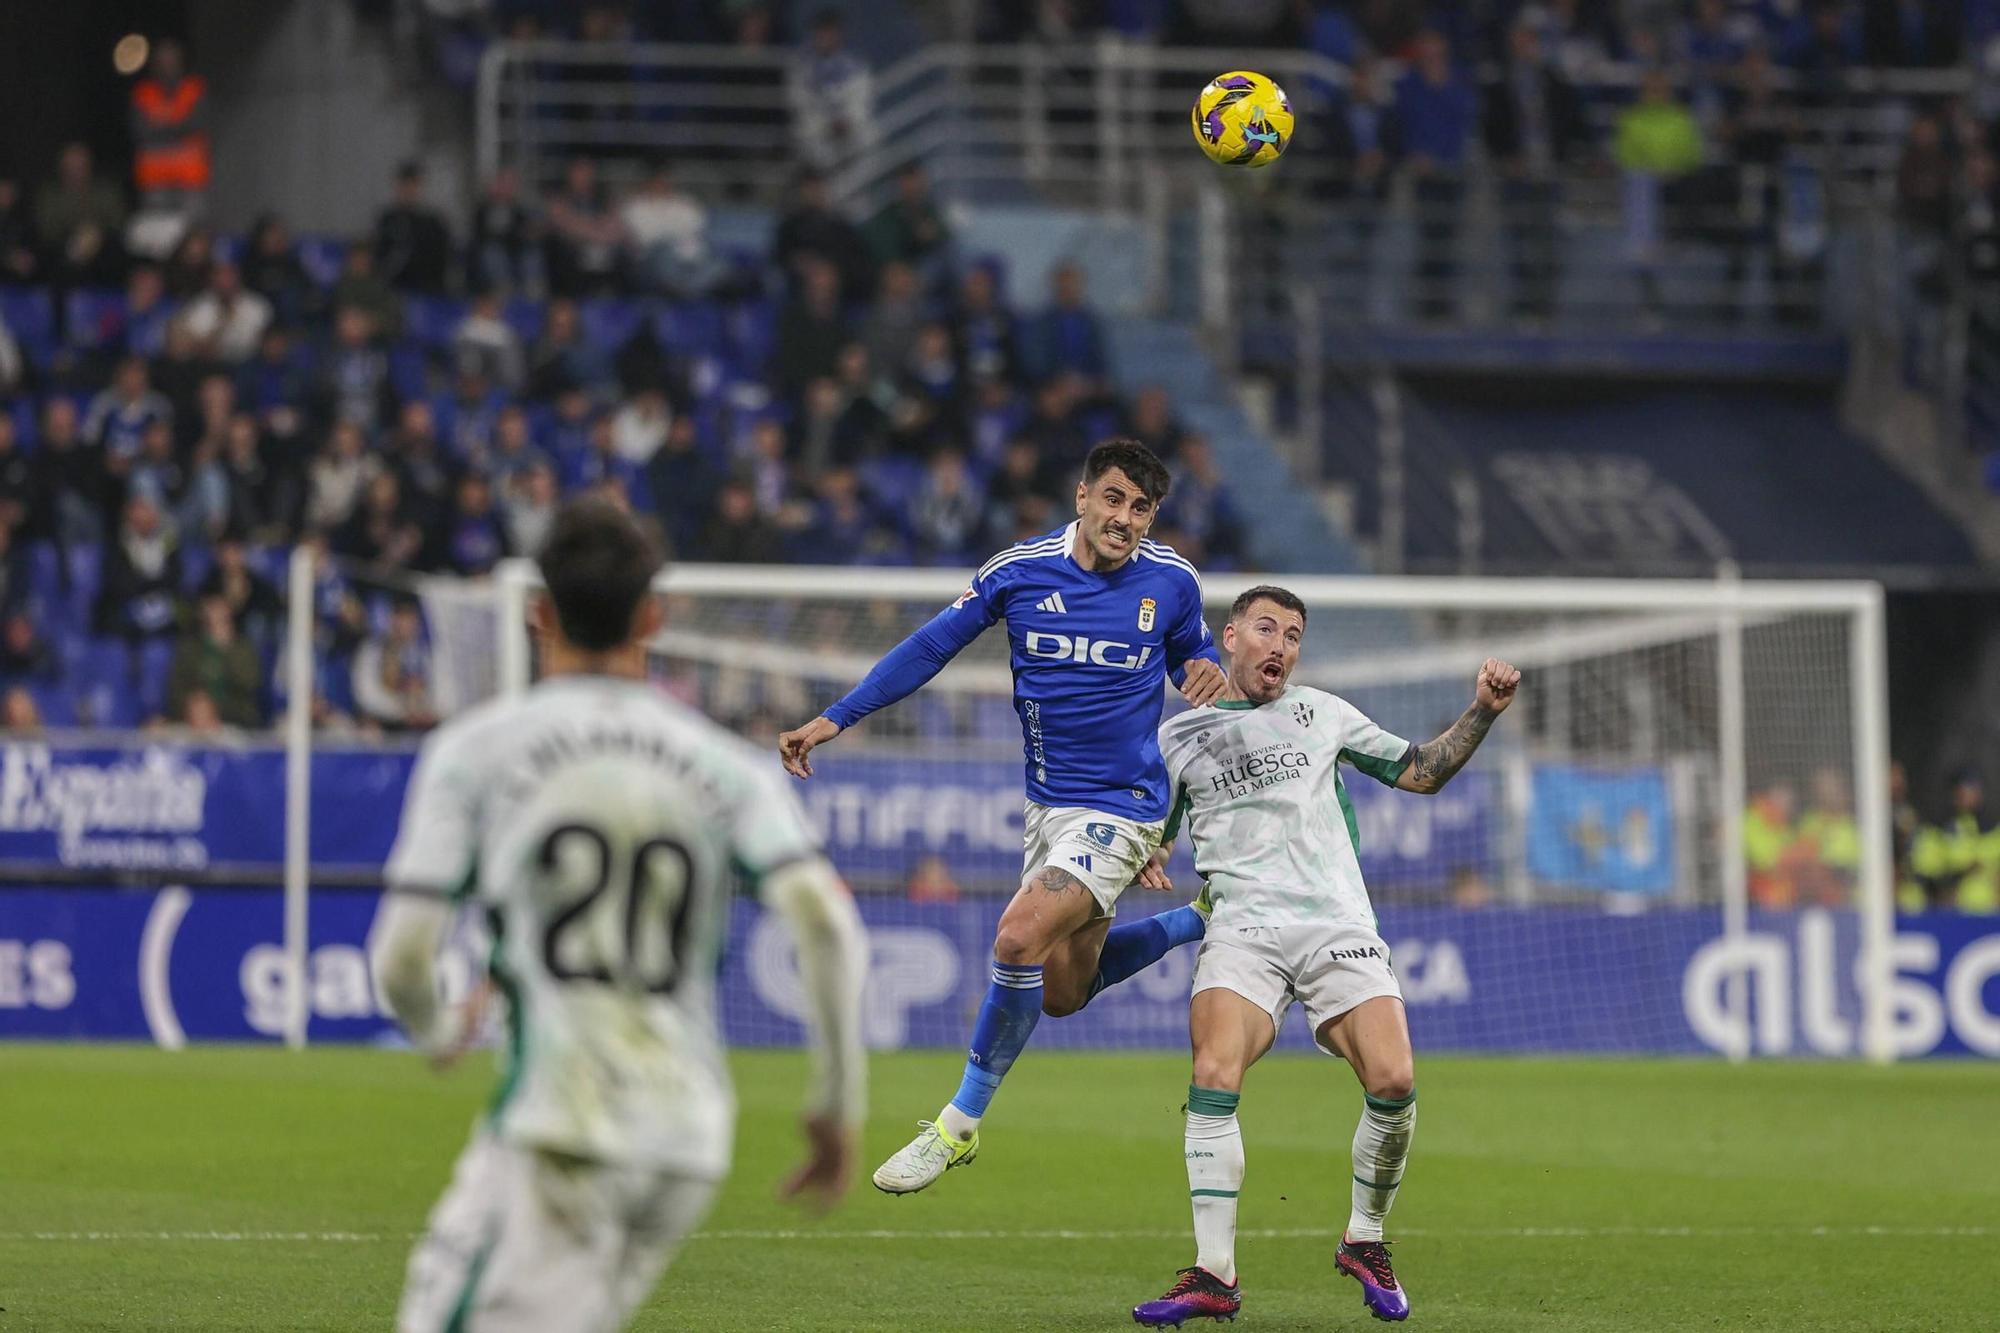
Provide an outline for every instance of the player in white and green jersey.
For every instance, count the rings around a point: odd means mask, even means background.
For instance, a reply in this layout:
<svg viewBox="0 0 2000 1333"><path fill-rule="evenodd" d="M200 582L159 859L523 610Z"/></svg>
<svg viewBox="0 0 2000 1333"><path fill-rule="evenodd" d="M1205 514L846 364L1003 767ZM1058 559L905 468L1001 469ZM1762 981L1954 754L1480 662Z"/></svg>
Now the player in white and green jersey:
<svg viewBox="0 0 2000 1333"><path fill-rule="evenodd" d="M1240 1304L1233 1244L1245 1158L1236 1113L1245 1071L1269 1050L1294 1000L1303 1005L1320 1048L1348 1061L1363 1086L1365 1105L1353 1143L1352 1208L1335 1266L1362 1283L1365 1304L1381 1319L1404 1320L1410 1307L1390 1264L1382 1228L1401 1179L1415 1121L1413 1056L1400 993L1361 875L1356 817L1340 771L1342 764L1404 792L1435 793L1464 765L1518 689L1519 670L1492 658L1479 668L1473 704L1433 741L1415 745L1386 732L1346 701L1322 690L1289 685L1306 625L1305 604L1288 590L1263 585L1237 598L1222 639L1229 662L1225 695L1210 707L1189 710L1164 723L1159 736L1176 797L1163 848L1184 823L1213 913L1196 965L1191 1006L1194 1075L1188 1095L1185 1153L1199 1254L1167 1293L1132 1312L1142 1325L1178 1324L1187 1318L1233 1318ZM1150 888L1164 885L1164 848L1141 877Z"/></svg>
<svg viewBox="0 0 2000 1333"><path fill-rule="evenodd" d="M746 873L792 928L812 1010L817 1082L807 1114L809 1160L790 1188L832 1201L846 1189L865 1097L858 1003L866 952L856 911L774 768L741 741L646 684L645 644L662 622L651 584L662 563L656 547L627 514L597 500L561 510L538 560L550 593L538 616L545 677L522 697L483 705L433 731L418 759L385 878L391 891L370 947L384 997L418 1046L445 1062L463 1048L466 1019L440 1005L432 963L457 898L483 908L493 936L491 980L507 1002L508 1038L500 1084L412 1258L397 1323L400 1333L606 1331L622 1327L710 1203L729 1166L736 1110L715 1016L714 978L734 877Z"/></svg>

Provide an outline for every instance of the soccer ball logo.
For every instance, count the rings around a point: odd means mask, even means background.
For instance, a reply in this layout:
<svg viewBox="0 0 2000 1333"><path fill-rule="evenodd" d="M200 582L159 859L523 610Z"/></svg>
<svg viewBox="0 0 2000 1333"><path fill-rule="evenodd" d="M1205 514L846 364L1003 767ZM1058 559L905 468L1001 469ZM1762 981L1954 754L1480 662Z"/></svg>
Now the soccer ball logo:
<svg viewBox="0 0 2000 1333"><path fill-rule="evenodd" d="M1260 167L1278 159L1290 141L1294 124L1293 112L1281 87L1265 76L1251 71L1235 71L1221 75L1204 87L1191 113L1193 132L1204 153L1221 165Z"/></svg>

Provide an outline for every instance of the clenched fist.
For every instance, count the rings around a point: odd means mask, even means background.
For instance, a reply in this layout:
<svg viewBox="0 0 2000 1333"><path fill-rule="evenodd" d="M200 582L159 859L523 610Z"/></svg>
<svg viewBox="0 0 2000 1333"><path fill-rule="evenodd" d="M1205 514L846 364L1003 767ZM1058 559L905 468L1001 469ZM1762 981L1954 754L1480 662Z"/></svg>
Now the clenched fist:
<svg viewBox="0 0 2000 1333"><path fill-rule="evenodd" d="M1520 669L1498 659L1488 657L1482 665L1477 678L1475 695L1477 704L1484 710L1497 714L1504 711L1512 701L1521 680Z"/></svg>

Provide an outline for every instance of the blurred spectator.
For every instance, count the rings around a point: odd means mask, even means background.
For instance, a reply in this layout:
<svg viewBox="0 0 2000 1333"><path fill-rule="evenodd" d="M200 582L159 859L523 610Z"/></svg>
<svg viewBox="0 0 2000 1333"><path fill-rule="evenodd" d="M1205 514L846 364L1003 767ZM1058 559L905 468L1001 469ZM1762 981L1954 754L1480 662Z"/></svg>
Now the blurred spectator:
<svg viewBox="0 0 2000 1333"><path fill-rule="evenodd" d="M702 559L728 563L775 563L782 559L781 537L775 526L759 512L754 490L744 481L730 480L719 490L713 516L702 535L700 544Z"/></svg>
<svg viewBox="0 0 2000 1333"><path fill-rule="evenodd" d="M169 323L161 356L150 363L152 384L166 400L172 416L178 420L193 411L200 384L213 374L228 373L228 367L206 356L191 330L177 318Z"/></svg>
<svg viewBox="0 0 2000 1333"><path fill-rule="evenodd" d="M774 388L787 398L795 400L810 380L834 373L841 350L847 339L846 324L840 302L839 275L832 265L814 257L803 262L797 291L782 311L778 321L770 369Z"/></svg>
<svg viewBox="0 0 2000 1333"><path fill-rule="evenodd" d="M1163 460L1173 463L1186 433L1179 421L1173 416L1170 396L1163 386L1152 384L1141 387L1132 398L1119 432L1144 444Z"/></svg>
<svg viewBox="0 0 2000 1333"><path fill-rule="evenodd" d="M17 178L0 175L0 282L11 284L28 284L37 278L40 265L37 249L38 240L34 220Z"/></svg>
<svg viewBox="0 0 2000 1333"><path fill-rule="evenodd" d="M214 697L204 690L196 689L187 694L180 707L173 715L173 723L190 736L198 738L222 738L231 729ZM148 722L148 727L157 726L156 722Z"/></svg>
<svg viewBox="0 0 2000 1333"><path fill-rule="evenodd" d="M1087 303L1085 274L1079 265L1067 261L1055 267L1051 274L1051 304L1029 325L1023 340L1027 370L1038 382L1062 372L1080 375L1092 386L1100 385L1109 371L1099 318Z"/></svg>
<svg viewBox="0 0 2000 1333"><path fill-rule="evenodd" d="M1942 123L1935 113L1923 112L1911 118L1895 177L1897 210L1900 220L1921 238L1933 241L1944 233L1949 223L1953 183L1957 167L1945 144Z"/></svg>
<svg viewBox="0 0 2000 1333"><path fill-rule="evenodd" d="M319 529L336 529L353 513L365 486L381 467L380 460L366 452L366 441L359 426L343 419L332 426L322 447L309 466L307 502L305 517L308 526Z"/></svg>
<svg viewBox="0 0 2000 1333"><path fill-rule="evenodd" d="M1000 301L997 276L991 263L979 263L969 266L961 276L952 315L952 331L959 358L966 373L975 380L993 378L1016 384L1024 380L1020 344L1015 318Z"/></svg>
<svg viewBox="0 0 2000 1333"><path fill-rule="evenodd" d="M1776 782L1754 793L1743 821L1743 841L1748 870L1748 889L1751 900L1759 906L1773 909L1790 907L1796 903L1799 841L1796 823L1797 801L1795 788L1788 782Z"/></svg>
<svg viewBox="0 0 2000 1333"><path fill-rule="evenodd" d="M559 456L565 493L597 487L611 482L627 500L644 492L644 475L640 464L626 458L619 450L613 417L609 414L599 414L590 421L586 448L579 453L569 453Z"/></svg>
<svg viewBox="0 0 2000 1333"><path fill-rule="evenodd" d="M16 529L12 525L0 524L0 615L10 615L24 608L29 600L30 590L25 549L18 538Z"/></svg>
<svg viewBox="0 0 2000 1333"><path fill-rule="evenodd" d="M1729 84L1734 80L1756 34L1753 24L1731 14L1726 0L1695 0L1690 14L1684 18L1675 31L1672 52L1676 64L1687 70L1691 106L1698 119L1706 126L1715 126L1725 111Z"/></svg>
<svg viewBox="0 0 2000 1333"><path fill-rule="evenodd" d="M834 468L817 478L815 501L803 512L803 518L791 517L794 524L803 521L806 530L798 545L806 558L816 563L844 564L879 559L889 554L896 544L881 528L878 517L861 488L859 478L851 468Z"/></svg>
<svg viewBox="0 0 2000 1333"><path fill-rule="evenodd" d="M1837 769L1825 768L1813 773L1811 804L1799 821L1798 830L1803 845L1799 895L1802 902L1837 908L1853 906L1860 859L1860 837L1853 810L1852 794L1845 777Z"/></svg>
<svg viewBox="0 0 2000 1333"><path fill-rule="evenodd" d="M2000 844L2000 838L1986 816L1983 774L1967 768L1954 776L1949 817L1941 824L1919 829L1912 848L1912 868L1932 904L1962 911L1989 913L2000 909Z"/></svg>
<svg viewBox="0 0 2000 1333"><path fill-rule="evenodd" d="M874 366L891 373L904 366L926 313L918 275L909 265L890 261L882 266L875 299L861 326L860 336Z"/></svg>
<svg viewBox="0 0 2000 1333"><path fill-rule="evenodd" d="M49 275L58 286L111 284L116 280L121 259L120 232L127 215L125 200L116 185L95 175L91 150L82 142L70 142L60 151L56 178L39 189L35 202L36 231L44 254L48 257Z"/></svg>
<svg viewBox="0 0 2000 1333"><path fill-rule="evenodd" d="M1050 528L1054 515L1054 499L1062 490L1063 478L1047 465L1043 455L1032 440L1018 437L1007 445L998 470L984 487L987 505L985 546L1010 545L1019 526L1027 523L1038 533Z"/></svg>
<svg viewBox="0 0 2000 1333"><path fill-rule="evenodd" d="M344 524L332 534L332 548L337 554L363 563L387 569L412 568L423 549L424 535L404 502L398 474L385 468L368 480L359 503Z"/></svg>
<svg viewBox="0 0 2000 1333"><path fill-rule="evenodd" d="M298 485L291 472L274 469L267 460L256 418L242 411L232 416L218 470L227 490L226 518L212 523L212 529L219 529L227 523L259 540L277 542L287 538L299 508Z"/></svg>
<svg viewBox="0 0 2000 1333"><path fill-rule="evenodd" d="M144 206L191 213L199 211L210 183L211 158L205 81L199 76L185 73L183 50L178 42L164 38L154 46L147 74L135 83L131 96L131 125L134 148L134 180Z"/></svg>
<svg viewBox="0 0 2000 1333"><path fill-rule="evenodd" d="M645 466L647 485L672 552L684 554L694 552L713 508L718 478L700 449L692 419L684 416L673 419L664 441Z"/></svg>
<svg viewBox="0 0 2000 1333"><path fill-rule="evenodd" d="M965 391L961 380L960 367L948 328L940 322L929 322L918 327L914 341L904 359L901 383L906 393L919 397L930 405L948 433L956 435L965 415Z"/></svg>
<svg viewBox="0 0 2000 1333"><path fill-rule="evenodd" d="M1639 99L1620 113L1616 123L1614 157L1624 176L1624 201L1628 255L1638 270L1647 305L1657 315L1664 307L1657 274L1666 237L1670 188L1701 167L1704 151L1700 127L1687 107L1676 99L1666 73L1654 69L1643 76Z"/></svg>
<svg viewBox="0 0 2000 1333"><path fill-rule="evenodd" d="M273 324L261 337L257 356L237 373L238 394L245 407L257 414L262 426L275 438L289 443L305 424L304 409L310 407L314 385L304 356L298 351L288 328Z"/></svg>
<svg viewBox="0 0 2000 1333"><path fill-rule="evenodd" d="M378 217L372 241L376 264L383 279L397 291L439 295L447 289L450 275L451 235L443 215L425 200L425 174L420 164L408 161L397 170L392 204Z"/></svg>
<svg viewBox="0 0 2000 1333"><path fill-rule="evenodd" d="M1192 434L1184 437L1174 462L1172 486L1163 509L1163 519L1190 538L1195 552L1181 551L1191 562L1198 559L1232 563L1242 554L1242 519L1206 438Z"/></svg>
<svg viewBox="0 0 2000 1333"><path fill-rule="evenodd" d="M738 474L752 486L760 511L785 526L787 507L797 502L801 488L794 478L787 457L787 443L782 424L768 416L759 419L752 425L742 451L743 457Z"/></svg>
<svg viewBox="0 0 2000 1333"><path fill-rule="evenodd" d="M275 213L263 213L254 222L245 245L241 264L243 284L269 302L275 319L282 325L296 325L315 309L320 294L317 286L306 273L284 220Z"/></svg>
<svg viewBox="0 0 2000 1333"><path fill-rule="evenodd" d="M469 473L459 478L446 546L448 567L461 577L478 577L489 573L500 560L514 552L501 515L495 508L492 489L488 481L478 474Z"/></svg>
<svg viewBox="0 0 2000 1333"><path fill-rule="evenodd" d="M618 212L624 239L631 252L631 266L646 290L678 299L694 299L708 294L720 277L720 267L711 253L707 234L708 214L701 204L677 188L670 166L663 162L656 164L638 190L629 196Z"/></svg>
<svg viewBox="0 0 2000 1333"><path fill-rule="evenodd" d="M128 357L119 364L111 385L93 397L82 427L85 439L102 450L107 458L129 459L138 453L146 427L153 422L172 423L172 409L166 398L150 385L148 363L141 357Z"/></svg>
<svg viewBox="0 0 2000 1333"><path fill-rule="evenodd" d="M272 318L272 304L258 293L244 288L240 269L233 263L219 262L212 266L208 288L185 307L179 318L197 341L200 356L238 366L251 358Z"/></svg>
<svg viewBox="0 0 2000 1333"><path fill-rule="evenodd" d="M0 698L0 731L15 737L30 737L40 735L43 729L41 713L33 695L27 688L16 685L8 688Z"/></svg>
<svg viewBox="0 0 2000 1333"><path fill-rule="evenodd" d="M17 610L6 615L0 626L0 684L17 685L28 682L50 682L57 676L59 663L52 646L44 636L31 615Z"/></svg>
<svg viewBox="0 0 2000 1333"><path fill-rule="evenodd" d="M215 259L213 230L203 225L195 225L188 228L172 248L161 271L168 295L176 301L188 299L205 289L209 279L209 271Z"/></svg>
<svg viewBox="0 0 2000 1333"><path fill-rule="evenodd" d="M805 46L794 56L787 85L800 160L823 170L841 165L870 148L875 141L872 73L864 61L846 49L844 21L838 10L824 9L812 17Z"/></svg>
<svg viewBox="0 0 2000 1333"><path fill-rule="evenodd" d="M467 288L474 291L498 289L539 296L543 286L542 238L537 220L520 198L519 173L512 167L501 167L487 184L482 198L474 210L472 231L467 256Z"/></svg>
<svg viewBox="0 0 2000 1333"><path fill-rule="evenodd" d="M529 413L515 402L503 408L496 418L491 448L483 456L482 468L503 495L514 480L531 467L548 461L547 456L535 443Z"/></svg>
<svg viewBox="0 0 2000 1333"><path fill-rule="evenodd" d="M1021 435L1034 443L1047 466L1069 481L1073 472L1080 468L1091 444L1076 421L1076 413L1081 404L1081 383L1074 375L1062 374L1049 379L1037 389L1029 418L1022 427Z"/></svg>
<svg viewBox="0 0 2000 1333"><path fill-rule="evenodd" d="M1471 911L1484 909L1493 903L1495 896L1491 883L1476 869L1471 867L1459 867L1451 873L1448 884L1447 895L1450 906L1456 910Z"/></svg>
<svg viewBox="0 0 2000 1333"><path fill-rule="evenodd" d="M387 354L377 345L374 318L362 307L342 306L336 311L333 342L322 357L313 392L314 407L324 421L350 424L364 430L372 430L386 418L393 402Z"/></svg>
<svg viewBox="0 0 2000 1333"><path fill-rule="evenodd" d="M957 564L970 559L984 519L980 497L968 473L963 455L951 448L939 451L930 461L923 484L912 501L910 519L920 558L928 563Z"/></svg>
<svg viewBox="0 0 2000 1333"><path fill-rule="evenodd" d="M436 414L426 400L414 399L402 405L396 427L385 443L386 461L397 477L403 501L416 522L434 540L439 528L448 511L454 487L453 467L442 450L437 430Z"/></svg>
<svg viewBox="0 0 2000 1333"><path fill-rule="evenodd" d="M1352 220L1358 240L1365 251L1373 232L1374 213L1388 193L1390 163L1400 154L1399 131L1392 94L1382 86L1379 67L1373 56L1364 56L1352 64L1345 89L1331 90L1325 111L1319 116L1322 142L1336 166L1325 189L1330 199L1352 203Z"/></svg>
<svg viewBox="0 0 2000 1333"><path fill-rule="evenodd" d="M927 276L946 260L951 234L939 207L931 194L928 177L920 162L907 163L896 175L896 198L884 206L867 224L867 237L878 262L903 262L917 268Z"/></svg>
<svg viewBox="0 0 2000 1333"><path fill-rule="evenodd" d="M189 696L197 690L208 695L220 720L231 726L246 728L262 725L258 699L261 668L256 649L239 634L231 607L224 597L213 595L202 597L197 605L195 623L178 644L169 673L166 698L169 715L186 719Z"/></svg>
<svg viewBox="0 0 2000 1333"><path fill-rule="evenodd" d="M560 500L554 468L547 461L537 461L524 470L516 482L508 488L503 503L503 512L510 549L532 558L538 554L553 523Z"/></svg>
<svg viewBox="0 0 2000 1333"><path fill-rule="evenodd" d="M1395 102L1404 169L1411 178L1418 236L1415 307L1422 318L1445 318L1455 307L1457 265L1456 254L1464 187L1463 172L1476 112L1475 92L1466 76L1457 68L1444 36L1428 29L1417 38L1412 67L1397 84Z"/></svg>
<svg viewBox="0 0 2000 1333"><path fill-rule="evenodd" d="M370 636L355 653L352 670L353 692L358 711L369 720L389 730L424 729L436 722L431 685L432 660L418 605L412 600L398 600L392 610L385 631Z"/></svg>
<svg viewBox="0 0 2000 1333"><path fill-rule="evenodd" d="M4 316L0 314L0 398L11 398L22 389L27 369L18 340L5 322Z"/></svg>
<svg viewBox="0 0 2000 1333"><path fill-rule="evenodd" d="M580 314L574 300L558 299L548 303L542 336L531 353L528 376L528 396L545 402L575 390L590 395L609 389L613 381L612 363L602 348L584 337Z"/></svg>
<svg viewBox="0 0 2000 1333"><path fill-rule="evenodd" d="M519 336L504 317L501 292L489 289L475 296L469 311L452 334L452 355L455 368L461 372L471 369L490 383L510 393L519 391L526 381L525 353Z"/></svg>
<svg viewBox="0 0 2000 1333"><path fill-rule="evenodd" d="M1557 68L1544 61L1538 30L1531 24L1517 23L1508 32L1508 56L1500 79L1487 88L1483 119L1487 154L1501 169L1499 200L1511 267L1511 298L1516 316L1546 322L1554 313L1561 245L1558 224L1561 196L1560 174L1587 145L1589 132L1581 96Z"/></svg>
<svg viewBox="0 0 2000 1333"><path fill-rule="evenodd" d="M36 458L38 512L32 521L36 532L62 544L93 544L101 540L105 527L103 508L106 481L101 450L83 438L75 405L69 398L59 396L49 399L43 410Z"/></svg>
<svg viewBox="0 0 2000 1333"><path fill-rule="evenodd" d="M549 284L555 295L574 298L602 295L615 291L619 277L619 259L624 240L624 231L597 176L594 162L580 156L567 163L562 187L547 203L546 263Z"/></svg>
<svg viewBox="0 0 2000 1333"><path fill-rule="evenodd" d="M617 452L630 463L641 466L647 463L664 443L672 426L673 416L665 392L657 387L648 387L635 394L613 415L611 427Z"/></svg>
<svg viewBox="0 0 2000 1333"><path fill-rule="evenodd" d="M283 601L274 585L249 564L249 548L240 533L227 532L214 545L214 564L197 589L197 597L219 599L228 609L237 632L254 643L270 643L281 627L284 614Z"/></svg>
<svg viewBox="0 0 2000 1333"><path fill-rule="evenodd" d="M904 888L906 900L913 902L957 902L961 896L961 890L951 873L948 861L941 855L931 854L920 858L912 868Z"/></svg>
<svg viewBox="0 0 2000 1333"><path fill-rule="evenodd" d="M798 275L803 261L810 256L834 265L839 275L842 298L849 301L863 300L873 285L873 261L860 229L830 205L826 181L817 171L807 170L798 176L792 208L781 217L775 233L773 258L788 275Z"/></svg>
<svg viewBox="0 0 2000 1333"><path fill-rule="evenodd" d="M16 531L27 529L31 509L38 501L38 481L34 463L22 449L17 438L18 428L12 413L0 412L0 524Z"/></svg>
<svg viewBox="0 0 2000 1333"><path fill-rule="evenodd" d="M106 546L103 563L103 580L96 607L97 633L140 640L165 638L174 632L178 615L177 593L182 584L182 564L177 535L156 505L144 496L135 496L124 504L121 520Z"/></svg>
<svg viewBox="0 0 2000 1333"><path fill-rule="evenodd" d="M356 243L347 248L341 273L329 295L329 305L337 311L349 308L361 311L369 317L372 330L385 340L393 341L401 336L403 322L402 301L395 288L378 272L373 249Z"/></svg>
<svg viewBox="0 0 2000 1333"><path fill-rule="evenodd" d="M1931 3L1927 0L1864 0L1861 41L1866 64L1892 68L1947 67L1960 61L1963 49L1963 12L1958 6Z"/></svg>
<svg viewBox="0 0 2000 1333"><path fill-rule="evenodd" d="M163 354L168 328L177 308L168 297L162 271L154 264L133 265L127 276L125 305L122 309L111 312L102 325L99 352L101 356L133 355L153 358Z"/></svg>

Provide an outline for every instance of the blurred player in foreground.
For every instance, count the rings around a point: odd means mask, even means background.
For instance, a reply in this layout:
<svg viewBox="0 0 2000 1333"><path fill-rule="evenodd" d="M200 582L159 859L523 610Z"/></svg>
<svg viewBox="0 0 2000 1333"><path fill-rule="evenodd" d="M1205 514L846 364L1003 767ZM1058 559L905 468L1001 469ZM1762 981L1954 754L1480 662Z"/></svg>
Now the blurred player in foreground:
<svg viewBox="0 0 2000 1333"><path fill-rule="evenodd" d="M432 964L458 899L482 906L492 931L491 979L508 1004L508 1043L500 1085L412 1257L396 1327L403 1333L617 1330L647 1296L680 1240L703 1218L730 1164L736 1107L714 1014L714 976L734 872L746 871L793 930L813 1018L814 1082L804 1126L810 1154L785 1191L830 1206L848 1187L866 1094L858 1008L866 955L858 915L788 792L742 742L647 685L644 644L663 621L650 587L663 559L630 518L604 502L578 501L560 511L538 560L549 594L536 610L545 677L522 697L494 701L444 724L424 742L385 879L392 893L370 942L375 974L395 1015L421 1049L448 1063L470 1034L440 1003Z"/></svg>
<svg viewBox="0 0 2000 1333"><path fill-rule="evenodd" d="M876 1188L899 1195L922 1190L978 1153L980 1121L1041 1016L1074 1013L1100 990L1153 964L1172 948L1201 937L1204 919L1194 904L1112 928L1115 901L1148 863L1169 809L1167 775L1157 746L1166 677L1174 678L1191 704L1207 704L1224 686L1194 568L1169 547L1146 539L1171 482L1165 466L1141 442L1112 439L1091 450L1075 494L1076 522L992 557L960 597L886 655L858 686L819 717L779 738L784 766L799 778L811 776L809 754L870 714L916 691L996 620L1007 621L1016 708L1021 719L1027 770L1023 881L998 922L990 986L977 1016L960 1086L934 1121L918 1121L918 1135L875 1171Z"/></svg>
<svg viewBox="0 0 2000 1333"><path fill-rule="evenodd" d="M1410 1306L1394 1275L1382 1230L1404 1169L1416 1117L1413 1057L1400 991L1359 870L1356 817L1337 770L1341 762L1399 790L1433 795L1463 766L1515 695L1521 673L1493 658L1479 668L1473 703L1443 735L1418 746L1386 733L1346 701L1317 689L1289 685L1306 624L1306 606L1287 589L1265 586L1247 590L1233 605L1222 643L1230 656L1225 694L1213 707L1184 712L1161 727L1161 745L1175 790L1174 814L1143 881L1158 888L1176 827L1184 820L1214 909L1194 974L1191 1016L1193 1079L1188 1092L1185 1150L1198 1255L1166 1294L1133 1309L1136 1322L1157 1327L1195 1318L1233 1319L1241 1304L1233 1248L1245 1156L1236 1113L1245 1071L1270 1049L1293 1001L1304 1005L1319 1047L1348 1061L1363 1086L1365 1106L1352 1146L1352 1211L1335 1264L1362 1284L1365 1305L1380 1319L1404 1320Z"/></svg>

